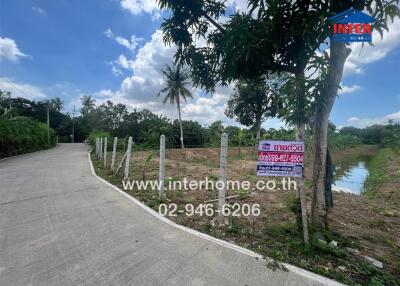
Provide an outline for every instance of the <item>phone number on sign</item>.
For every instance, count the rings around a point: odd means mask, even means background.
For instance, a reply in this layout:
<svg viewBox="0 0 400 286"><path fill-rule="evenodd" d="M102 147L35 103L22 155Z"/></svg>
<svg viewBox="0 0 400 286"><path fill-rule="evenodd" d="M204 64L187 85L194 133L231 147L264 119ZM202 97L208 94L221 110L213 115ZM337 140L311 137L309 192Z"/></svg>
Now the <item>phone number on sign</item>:
<svg viewBox="0 0 400 286"><path fill-rule="evenodd" d="M192 204L186 204L183 209L179 208L177 204L172 203L170 204L159 204L159 213L163 216L176 216L179 214L183 214L187 216L192 216L196 215L201 216L208 216L210 217L216 214L221 214L224 216L232 216L236 217L245 216L243 217L252 216L260 216L260 204L243 204L235 203L231 205L229 204L224 204L221 210L215 208L213 204L200 204L196 206Z"/></svg>
<svg viewBox="0 0 400 286"><path fill-rule="evenodd" d="M259 161L264 162L272 162L277 163L281 162L290 163L303 163L304 159L304 154L287 154L283 153L263 152L259 152L258 157Z"/></svg>

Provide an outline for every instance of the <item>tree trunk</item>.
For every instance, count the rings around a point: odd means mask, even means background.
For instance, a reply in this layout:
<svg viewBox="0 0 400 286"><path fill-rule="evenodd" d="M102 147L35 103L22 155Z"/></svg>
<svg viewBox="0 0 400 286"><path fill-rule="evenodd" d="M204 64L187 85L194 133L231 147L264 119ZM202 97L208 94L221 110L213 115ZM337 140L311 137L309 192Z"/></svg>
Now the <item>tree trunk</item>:
<svg viewBox="0 0 400 286"><path fill-rule="evenodd" d="M300 219L300 223L298 220L298 224L301 224L301 229L303 230L303 234L304 242L307 246L309 240L308 227L307 215L306 200L304 184L304 177L305 169L303 166L303 177L300 177L296 179L297 190L298 200L298 216ZM296 141L303 141L304 143L305 135L305 124L303 123L299 123L297 124L296 133Z"/></svg>
<svg viewBox="0 0 400 286"><path fill-rule="evenodd" d="M259 141L261 136L261 120L259 120L256 124L256 137L257 145Z"/></svg>
<svg viewBox="0 0 400 286"><path fill-rule="evenodd" d="M259 120L257 120L255 124L256 132L256 136L255 145L256 153L258 150L258 148L261 135L261 123L262 125L261 119Z"/></svg>
<svg viewBox="0 0 400 286"><path fill-rule="evenodd" d="M296 178L297 192L297 223L298 229L303 231L303 236L305 245L308 245L309 239L308 227L307 214L306 201L304 185L304 177L305 169L303 166L303 176ZM303 108L302 102L305 98L304 73L305 72L295 73L295 84L296 100L298 108ZM297 115L296 134L296 141L300 141L304 142L305 136L305 124L302 115L303 110L296 110Z"/></svg>
<svg viewBox="0 0 400 286"><path fill-rule="evenodd" d="M180 136L181 148L184 149L183 135L183 131L181 115L180 103L180 99L178 95L177 101L178 115L180 127Z"/></svg>
<svg viewBox="0 0 400 286"><path fill-rule="evenodd" d="M326 214L325 187L326 166L327 136L329 116L333 106L341 79L345 62L351 51L349 48L346 48L345 43L335 42L331 42L329 67L326 79L326 84L321 93L321 97L317 102L314 117L314 132L313 155L313 177L312 188L313 192L312 207L312 220L314 228L318 231L325 230L326 228Z"/></svg>

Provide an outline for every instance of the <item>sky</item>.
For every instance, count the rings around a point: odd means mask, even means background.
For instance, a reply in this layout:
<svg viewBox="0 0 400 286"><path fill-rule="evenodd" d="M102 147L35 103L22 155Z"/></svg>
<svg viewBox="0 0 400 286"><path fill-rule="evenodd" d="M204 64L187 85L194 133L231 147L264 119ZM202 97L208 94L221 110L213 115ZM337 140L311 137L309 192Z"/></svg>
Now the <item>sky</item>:
<svg viewBox="0 0 400 286"><path fill-rule="evenodd" d="M130 110L145 108L173 119L177 117L176 106L162 105L162 99L156 96L164 83L160 70L172 62L174 47L164 45L160 28L164 13L158 9L155 0L0 0L0 89L11 91L14 98L18 96L38 100L45 100L59 96L65 103L65 111L70 113L75 105L77 111L80 106L80 96L91 95L96 98L97 105L109 100L115 103L125 103ZM373 46L356 43L352 44L352 51L346 63L340 91L331 114L331 120L339 127L348 126L363 127L375 124L384 124L390 119L400 122L400 20L396 20L388 25L390 30L381 40L379 34L373 33ZM227 124L238 124L224 115L225 105L233 89L232 85L227 87L217 87L215 95L206 94L200 90L193 89L194 98L188 101L182 108L182 118L189 120L196 120L205 125L220 120ZM236 10L246 10L247 0L228 0L227 5ZM264 128L277 128L283 125L278 119L271 119L262 124Z"/></svg>

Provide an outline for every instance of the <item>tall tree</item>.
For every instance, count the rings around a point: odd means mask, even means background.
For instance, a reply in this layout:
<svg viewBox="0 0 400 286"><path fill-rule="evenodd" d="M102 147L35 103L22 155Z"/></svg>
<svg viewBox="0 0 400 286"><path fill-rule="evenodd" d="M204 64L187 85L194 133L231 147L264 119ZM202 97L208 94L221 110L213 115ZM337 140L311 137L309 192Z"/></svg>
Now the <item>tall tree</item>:
<svg viewBox="0 0 400 286"><path fill-rule="evenodd" d="M83 116L89 113L94 111L95 107L95 103L96 101L92 96L88 95L90 96L84 96L80 98L82 106L82 107L80 111Z"/></svg>
<svg viewBox="0 0 400 286"><path fill-rule="evenodd" d="M324 191L326 176L326 166L328 133L329 117L336 98L342 77L345 62L351 51L347 43L333 41L331 31L328 30L326 36L330 38L330 53L327 60L328 68L323 80L323 84L319 89L319 95L316 99L316 105L313 122L314 121L313 131L314 135L313 152L313 169L312 188L313 192L312 211L312 217L314 225L317 229L325 229L327 226L326 200ZM354 8L361 11L366 10L374 17L375 21L373 27L383 38L383 30L388 31L388 21L400 16L400 11L398 6L399 0L389 0L345 1L334 0L331 4L330 9L331 15L344 11L350 8Z"/></svg>
<svg viewBox="0 0 400 286"><path fill-rule="evenodd" d="M172 66L167 65L165 69L161 71L166 76L166 87L161 90L158 94L158 96L165 94L163 102L164 104L169 101L171 105L172 104L176 104L178 112L178 117L180 125L180 134L181 148L184 148L183 133L182 121L181 116L181 98L186 102L188 98L192 98L192 92L186 87L191 83L189 82L190 74L188 70L182 69L180 65Z"/></svg>
<svg viewBox="0 0 400 286"><path fill-rule="evenodd" d="M261 79L253 82L239 81L236 85L234 92L230 97L225 113L230 118L235 118L240 123L248 127L252 126L256 131L256 137L257 143L260 139L261 125L268 117L275 117L280 106L279 101L279 93L277 80L267 80Z"/></svg>
<svg viewBox="0 0 400 286"><path fill-rule="evenodd" d="M52 108L60 112L62 109L63 111L64 103L59 97L54 97L56 98L51 99L50 104L51 108Z"/></svg>

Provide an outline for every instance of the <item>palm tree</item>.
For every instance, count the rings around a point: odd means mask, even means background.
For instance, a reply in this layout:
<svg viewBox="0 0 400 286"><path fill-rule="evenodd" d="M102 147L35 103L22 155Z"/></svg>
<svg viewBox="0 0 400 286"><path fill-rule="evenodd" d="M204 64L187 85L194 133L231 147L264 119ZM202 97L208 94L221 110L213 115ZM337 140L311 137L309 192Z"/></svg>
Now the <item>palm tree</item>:
<svg viewBox="0 0 400 286"><path fill-rule="evenodd" d="M82 106L81 110L80 110L82 115L86 115L88 113L93 111L95 106L95 99L91 97L93 96L88 95L90 96L84 96L80 98Z"/></svg>
<svg viewBox="0 0 400 286"><path fill-rule="evenodd" d="M172 104L176 103L178 111L179 120L180 126L180 134L181 148L184 148L183 135L183 131L181 115L181 107L180 102L181 98L187 101L187 98L192 98L192 94L190 90L186 86L191 83L187 80L191 77L189 71L182 69L180 65L170 67L172 66L167 65L165 69L161 72L166 76L166 87L161 90L157 95L166 94L163 101L164 105L168 100Z"/></svg>
<svg viewBox="0 0 400 286"><path fill-rule="evenodd" d="M51 107L56 110L60 112L62 109L63 111L64 103L59 97L54 97L56 98L51 99Z"/></svg>

